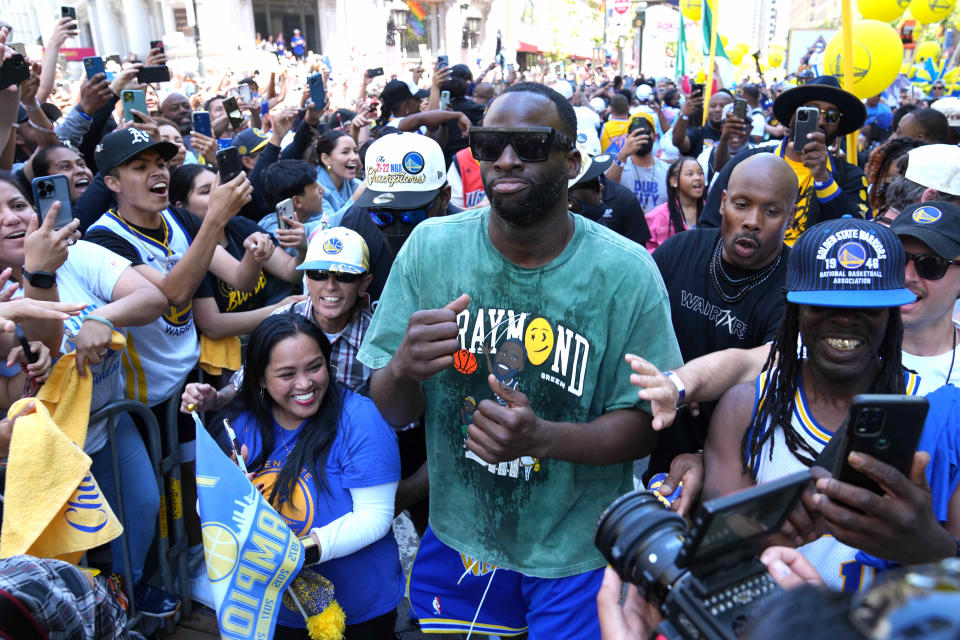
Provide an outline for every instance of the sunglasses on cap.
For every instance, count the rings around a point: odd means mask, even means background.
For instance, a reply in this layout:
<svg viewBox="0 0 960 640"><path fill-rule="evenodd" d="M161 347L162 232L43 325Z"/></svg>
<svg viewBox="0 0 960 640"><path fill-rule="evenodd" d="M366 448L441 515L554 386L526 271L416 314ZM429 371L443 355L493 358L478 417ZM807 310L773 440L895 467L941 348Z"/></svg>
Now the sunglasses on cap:
<svg viewBox="0 0 960 640"><path fill-rule="evenodd" d="M402 211L397 210L375 209L369 209L369 213L373 222L381 229L392 225L398 220L412 227L422 222L426 219L433 202L419 209Z"/></svg>
<svg viewBox="0 0 960 640"><path fill-rule="evenodd" d="M954 265L960 266L960 260L948 260L932 254L920 254L906 253L906 263L913 261L918 276L925 280L938 280L943 278L948 270L949 266Z"/></svg>
<svg viewBox="0 0 960 640"><path fill-rule="evenodd" d="M312 280L323 282L332 276L336 281L343 283L354 283L360 281L366 274L365 272L361 273L349 273L336 271L322 270L305 270L306 277Z"/></svg>
<svg viewBox="0 0 960 640"><path fill-rule="evenodd" d="M574 148L573 142L564 134L551 127L498 128L482 127L473 127L469 133L469 144L473 157L479 161L495 161L499 159L507 145L511 146L522 162L543 162L547 160L553 146L566 152Z"/></svg>

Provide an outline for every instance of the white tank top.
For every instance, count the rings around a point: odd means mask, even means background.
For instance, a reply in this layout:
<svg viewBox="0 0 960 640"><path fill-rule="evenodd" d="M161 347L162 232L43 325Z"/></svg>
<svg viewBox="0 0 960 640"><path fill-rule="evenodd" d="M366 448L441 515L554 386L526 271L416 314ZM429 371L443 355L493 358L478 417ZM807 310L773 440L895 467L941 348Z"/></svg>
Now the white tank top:
<svg viewBox="0 0 960 640"><path fill-rule="evenodd" d="M183 307L170 306L158 319L147 325L128 328L127 347L123 354L125 396L153 406L178 393L183 382L198 361L200 350L192 315L192 302ZM160 242L142 233L130 225L112 209L102 216L91 229L106 229L127 240L137 251L145 264L167 274L184 255L191 243L191 238L174 214L167 210L160 212L164 241Z"/></svg>
<svg viewBox="0 0 960 640"><path fill-rule="evenodd" d="M837 591L858 591L870 585L875 577L875 569L856 560L857 549L844 544L827 534L815 541L803 546L798 549L815 567L830 589ZM782 429L776 428L770 439L766 441L752 468L758 485L809 468L795 457L786 444ZM821 452L834 433L818 424L808 407L801 379L795 398L795 406L791 419L791 426L817 454ZM920 377L905 370L906 394L915 395L919 387ZM758 410L757 405L767 381L767 373L763 372L756 380L754 414ZM771 447L773 451L772 461L770 455Z"/></svg>

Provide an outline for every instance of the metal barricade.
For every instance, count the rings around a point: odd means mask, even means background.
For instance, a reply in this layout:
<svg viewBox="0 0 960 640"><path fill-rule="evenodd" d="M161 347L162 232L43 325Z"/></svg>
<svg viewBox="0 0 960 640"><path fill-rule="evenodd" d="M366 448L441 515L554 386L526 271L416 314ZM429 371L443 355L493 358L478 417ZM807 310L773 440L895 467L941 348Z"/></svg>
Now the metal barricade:
<svg viewBox="0 0 960 640"><path fill-rule="evenodd" d="M165 425L169 454L161 460L160 469L169 479L168 490L161 495L161 515L170 514L174 540L167 551L167 560L176 560L178 589L177 593L181 601L181 615L188 618L192 613L192 602L188 564L189 543L185 526L183 497L180 466L184 461L179 442L178 417L182 390L165 402Z"/></svg>
<svg viewBox="0 0 960 640"><path fill-rule="evenodd" d="M116 433L116 422L121 414L136 416L141 420L145 430L147 451L150 459L159 491L163 484L160 428L153 413L142 403L132 400L122 400L107 405L90 416L90 425L106 419L107 427L108 445L111 449L117 504L117 515L124 527L121 540L124 568L123 574L125 591L129 603L127 627L132 628L139 624L143 616L137 610L134 595L134 584L129 542L127 535L127 515L124 508L122 475L121 476ZM167 591L173 594L173 578L169 563L169 547L167 538L162 532L165 522L163 491L161 491L161 508L157 523L158 564L163 587ZM173 619L168 621L168 629L172 630Z"/></svg>

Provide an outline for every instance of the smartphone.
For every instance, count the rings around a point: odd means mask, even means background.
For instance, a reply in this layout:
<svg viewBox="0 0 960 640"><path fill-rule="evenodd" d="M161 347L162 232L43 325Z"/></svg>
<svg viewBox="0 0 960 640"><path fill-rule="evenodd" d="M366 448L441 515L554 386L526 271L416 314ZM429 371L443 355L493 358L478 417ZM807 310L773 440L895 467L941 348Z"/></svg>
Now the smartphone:
<svg viewBox="0 0 960 640"><path fill-rule="evenodd" d="M150 40L150 50L159 50L160 54L164 52L164 44L162 40Z"/></svg>
<svg viewBox="0 0 960 640"><path fill-rule="evenodd" d="M289 228L288 224L281 218L283 217L295 219L295 213L293 203L291 198L288 198L279 202L276 207L278 229L285 229Z"/></svg>
<svg viewBox="0 0 960 640"><path fill-rule="evenodd" d="M450 99L450 91L442 91L440 95L439 104L439 110L445 110L449 107Z"/></svg>
<svg viewBox="0 0 960 640"><path fill-rule="evenodd" d="M221 184L228 182L244 171L238 151L236 147L228 147L218 151L216 155Z"/></svg>
<svg viewBox="0 0 960 640"><path fill-rule="evenodd" d="M195 111L192 113L193 131L209 137L213 137L211 121L210 115L208 111Z"/></svg>
<svg viewBox="0 0 960 640"><path fill-rule="evenodd" d="M796 153L802 153L803 147L810 141L806 138L808 134L818 131L819 125L819 109L815 107L799 107L795 113L793 129L794 129L793 148Z"/></svg>
<svg viewBox="0 0 960 640"><path fill-rule="evenodd" d="M0 90L5 89L12 85L18 85L30 77L30 72L29 67L24 56L19 54L14 54L5 60L0 67Z"/></svg>
<svg viewBox="0 0 960 640"><path fill-rule="evenodd" d="M367 69L366 74L368 78L372 78L384 75L384 71L382 67Z"/></svg>
<svg viewBox="0 0 960 640"><path fill-rule="evenodd" d="M743 120L747 120L747 103L744 99L736 98L733 104L733 114L738 118Z"/></svg>
<svg viewBox="0 0 960 640"><path fill-rule="evenodd" d="M243 115L239 108L237 101L235 97L230 96L224 99L222 104L228 116L231 126L235 129L239 128L243 121Z"/></svg>
<svg viewBox="0 0 960 640"><path fill-rule="evenodd" d="M121 93L121 99L124 118L129 121L141 122L140 118L130 111L134 109L148 115L148 111L144 92L140 90L123 90Z"/></svg>
<svg viewBox="0 0 960 640"><path fill-rule="evenodd" d="M321 73L317 73L308 77L307 82L310 93L310 98L316 110L322 110L326 101L325 90L323 82L323 78Z"/></svg>
<svg viewBox="0 0 960 640"><path fill-rule="evenodd" d="M88 80L92 79L97 74L107 74L103 59L99 56L95 56L91 57L83 57L83 64L86 74Z"/></svg>
<svg viewBox="0 0 960 640"><path fill-rule="evenodd" d="M75 21L77 20L77 15L76 8L71 6L61 6L61 18L69 18Z"/></svg>
<svg viewBox="0 0 960 640"><path fill-rule="evenodd" d="M60 202L60 209L54 224L55 229L59 229L70 223L73 219L68 178L60 173L52 175L34 178L32 182L32 189L35 203L38 211L41 224L54 202Z"/></svg>
<svg viewBox="0 0 960 640"><path fill-rule="evenodd" d="M649 123L646 118L640 117L633 117L630 122L627 133L631 134L635 131L640 130L642 134L651 135L651 131Z"/></svg>
<svg viewBox="0 0 960 640"><path fill-rule="evenodd" d="M165 65L143 66L137 73L137 81L142 84L150 84L171 81L170 69Z"/></svg>
<svg viewBox="0 0 960 640"><path fill-rule="evenodd" d="M236 87L238 95L242 101L247 102L252 101L252 92L250 87L247 83L242 83Z"/></svg>
<svg viewBox="0 0 960 640"><path fill-rule="evenodd" d="M444 69L449 66L449 60L447 55L439 55L437 58L437 66L438 70Z"/></svg>
<svg viewBox="0 0 960 640"><path fill-rule="evenodd" d="M840 481L856 485L882 495L883 491L877 483L863 473L852 468L847 461L850 452L855 451L869 455L896 468L908 477L929 406L928 400L922 396L888 394L862 394L854 397L850 404L846 432L846 446L842 457L838 463L840 470L834 474Z"/></svg>
<svg viewBox="0 0 960 640"><path fill-rule="evenodd" d="M32 364L38 361L39 355L32 351L26 336L22 329L19 325L15 325L15 330L16 336L23 350L25 356L29 364Z"/></svg>
<svg viewBox="0 0 960 640"><path fill-rule="evenodd" d="M26 51L24 43L15 42L9 45L16 53L22 56L26 56Z"/></svg>
<svg viewBox="0 0 960 640"><path fill-rule="evenodd" d="M690 96L692 97L698 94L702 95L705 85L702 83L690 82Z"/></svg>

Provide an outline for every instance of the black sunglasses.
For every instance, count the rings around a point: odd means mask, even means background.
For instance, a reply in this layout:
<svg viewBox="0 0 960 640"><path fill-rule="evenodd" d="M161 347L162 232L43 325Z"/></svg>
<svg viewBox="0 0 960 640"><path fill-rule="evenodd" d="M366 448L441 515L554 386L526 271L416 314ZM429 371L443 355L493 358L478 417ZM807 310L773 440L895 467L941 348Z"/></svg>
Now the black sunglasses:
<svg viewBox="0 0 960 640"><path fill-rule="evenodd" d="M960 266L960 260L948 260L932 254L920 254L906 253L906 262L913 261L918 276L926 280L938 280L943 278L948 270L949 266L954 265Z"/></svg>
<svg viewBox="0 0 960 640"><path fill-rule="evenodd" d="M331 276L340 283L354 283L360 281L367 273L349 273L336 271L322 270L306 270L305 273L308 278L315 281L325 281Z"/></svg>
<svg viewBox="0 0 960 640"><path fill-rule="evenodd" d="M839 123L842 117L842 113L837 109L828 109L820 111L825 120L829 124L835 124Z"/></svg>
<svg viewBox="0 0 960 640"><path fill-rule="evenodd" d="M522 162L542 162L547 160L553 147L566 151L573 150L574 146L571 138L551 127L500 128L474 127L469 131L469 144L473 157L479 161L497 161L509 143Z"/></svg>

